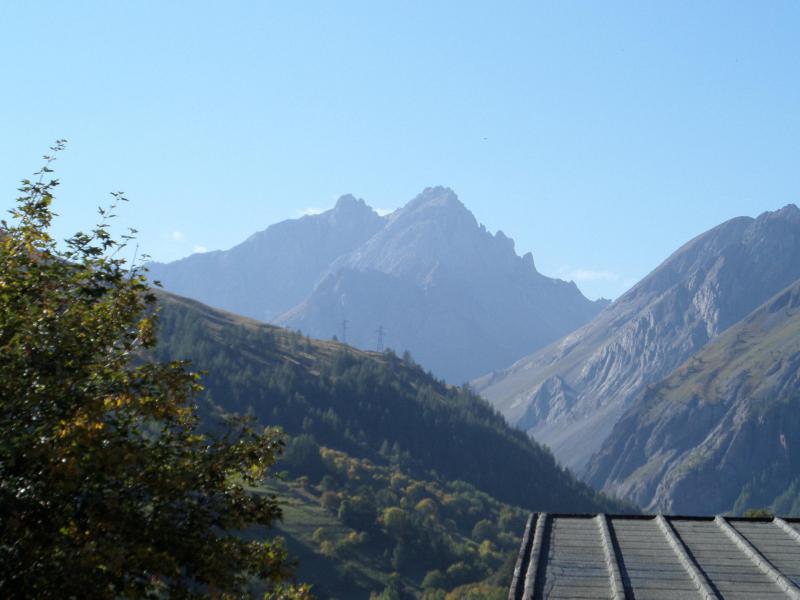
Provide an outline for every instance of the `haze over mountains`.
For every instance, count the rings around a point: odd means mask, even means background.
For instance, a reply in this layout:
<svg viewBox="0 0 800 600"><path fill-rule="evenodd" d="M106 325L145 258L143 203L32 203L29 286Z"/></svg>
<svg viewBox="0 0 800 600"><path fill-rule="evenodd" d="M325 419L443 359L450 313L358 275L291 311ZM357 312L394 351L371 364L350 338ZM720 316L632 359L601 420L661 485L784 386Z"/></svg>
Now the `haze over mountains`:
<svg viewBox="0 0 800 600"><path fill-rule="evenodd" d="M697 351L774 294L800 278L800 210L792 204L780 210L763 214L755 219L747 217L734 218L691 240L587 325L512 365L509 369L477 380L476 389L493 403L515 424L552 448L558 459L579 472L604 441L623 412L647 386L665 377Z"/></svg>
<svg viewBox="0 0 800 600"><path fill-rule="evenodd" d="M449 188L428 188L402 208L382 218L361 200L344 195L331 211L273 225L230 250L194 255L174 263L150 265L152 279L161 280L166 289L241 314L299 330L316 338L346 337L347 342L361 348L376 348L380 328L386 345L400 352L407 350L424 366L450 382L459 383L500 368L590 321L608 302L587 300L574 284L538 274L531 254L517 256L513 241L500 232L489 234Z"/></svg>

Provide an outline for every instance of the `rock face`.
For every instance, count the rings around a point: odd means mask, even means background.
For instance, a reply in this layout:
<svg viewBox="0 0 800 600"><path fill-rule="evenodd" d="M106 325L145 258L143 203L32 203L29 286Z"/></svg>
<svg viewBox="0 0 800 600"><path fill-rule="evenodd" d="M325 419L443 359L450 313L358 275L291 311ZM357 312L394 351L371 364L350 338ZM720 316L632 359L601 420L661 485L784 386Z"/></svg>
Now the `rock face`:
<svg viewBox="0 0 800 600"><path fill-rule="evenodd" d="M152 272L168 289L215 306L285 326L319 338L342 337L342 322L347 321L346 342L362 348L376 349L380 327L385 345L400 352L408 350L421 364L452 383L460 383L506 365L589 321L606 305L603 301L591 302L573 284L538 274L531 255L517 256L513 241L500 232L489 234L449 188L427 188L404 207L383 219L353 197L344 197L333 211L275 225L230 251L198 255L167 265L154 265Z"/></svg>
<svg viewBox="0 0 800 600"><path fill-rule="evenodd" d="M778 211L765 213L756 218L734 218L690 241L587 325L518 362L505 371L488 375L474 382L476 389L499 408L512 423L521 425L538 440L550 446L558 459L580 473L625 411L647 385L663 379L706 344L780 290L800 278L800 210L792 204Z"/></svg>
<svg viewBox="0 0 800 600"><path fill-rule="evenodd" d="M648 510L674 514L739 512L752 507L771 507L780 514L800 514L800 281L784 290L704 348L663 381L648 388L620 420L600 451L588 465L587 480L597 486L632 499Z"/></svg>

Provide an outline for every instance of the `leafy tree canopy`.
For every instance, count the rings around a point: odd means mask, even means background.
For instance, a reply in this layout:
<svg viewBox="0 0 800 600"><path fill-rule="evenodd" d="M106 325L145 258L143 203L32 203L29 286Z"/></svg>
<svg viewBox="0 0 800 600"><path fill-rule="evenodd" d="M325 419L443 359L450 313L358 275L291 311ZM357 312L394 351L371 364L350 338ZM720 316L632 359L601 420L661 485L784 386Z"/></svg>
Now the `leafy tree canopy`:
<svg viewBox="0 0 800 600"><path fill-rule="evenodd" d="M250 595L255 588L272 597L306 598L308 589L285 584L291 576L285 550L277 540L262 540L264 531L281 513L274 496L250 494L246 488L261 481L281 450L282 441L273 430L255 431L245 419L227 420L214 435L200 429L194 401L200 382L182 361L155 363L142 358L156 342L157 314L140 266L127 264L120 254L135 232L116 241L108 228L114 210L101 210L102 222L91 233L78 233L60 246L50 235L53 194L59 181L50 178L52 157L48 157L36 181L23 180L11 221L3 221L0 237L0 596L50 598L157 598L236 598ZM126 200L121 194L114 194L115 202ZM64 148L60 140L52 150Z"/></svg>

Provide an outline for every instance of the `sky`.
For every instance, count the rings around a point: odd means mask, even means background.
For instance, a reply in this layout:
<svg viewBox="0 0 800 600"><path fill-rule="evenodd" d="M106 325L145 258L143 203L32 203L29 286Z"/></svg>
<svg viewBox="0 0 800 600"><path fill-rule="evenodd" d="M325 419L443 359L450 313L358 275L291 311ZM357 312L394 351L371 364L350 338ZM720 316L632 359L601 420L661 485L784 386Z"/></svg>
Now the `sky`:
<svg viewBox="0 0 800 600"><path fill-rule="evenodd" d="M275 222L332 207L337 197L350 192L383 212L400 207L427 186L449 185L483 225L514 238L519 255L531 250L540 273L575 281L588 297L617 297L687 240L729 218L773 210L800 199L800 3L795 1L545 2L389 1L220 2L184 1L46 2L28 0L0 5L0 66L4 83L0 103L0 209L12 208L19 180L36 170L53 139L67 138L68 146L55 165L62 183L56 202L56 234L63 237L94 224L96 207L108 204L110 191L123 190L131 201L119 209L118 224L138 229L140 250L158 261L172 260L200 251L229 248Z"/></svg>

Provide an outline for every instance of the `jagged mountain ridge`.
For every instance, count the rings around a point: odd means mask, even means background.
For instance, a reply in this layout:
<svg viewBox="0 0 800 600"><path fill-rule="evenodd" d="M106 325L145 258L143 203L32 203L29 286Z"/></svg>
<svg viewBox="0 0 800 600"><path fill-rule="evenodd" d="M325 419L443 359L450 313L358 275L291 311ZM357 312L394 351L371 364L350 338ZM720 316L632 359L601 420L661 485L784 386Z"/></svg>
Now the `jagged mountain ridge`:
<svg viewBox="0 0 800 600"><path fill-rule="evenodd" d="M600 451L589 464L586 481L635 501L648 510L669 513L696 513L715 514L755 507L769 507L781 514L800 514L800 326L800 280L784 290L705 347L664 380L648 388L620 420Z"/></svg>
<svg viewBox="0 0 800 600"><path fill-rule="evenodd" d="M450 189L430 187L404 207L392 214L385 226L364 245L333 263L328 277L321 282L306 302L276 320L278 324L320 335L332 330L345 318L350 322L348 340L363 348L375 344L375 330L382 325L392 348L409 349L418 361L449 381L462 382L490 368L498 368L589 320L602 306L585 299L574 284L548 278L537 272L531 255L517 256L513 242L501 232L492 235L483 228Z"/></svg>
<svg viewBox="0 0 800 600"><path fill-rule="evenodd" d="M383 219L361 201L349 200L344 204L356 214L358 225L343 227L342 200L333 211L273 226L230 251L197 256L153 268L153 277L162 281L167 289L222 308L299 330L319 339L346 335L346 342L361 348L376 348L379 328L384 332L384 343L400 352L409 350L420 363L448 381L459 383L503 366L586 323L606 305L603 301L591 302L572 284L538 274L531 254L517 256L513 242L501 232L491 235L475 218L450 189L429 187L406 205ZM319 229L335 240L341 227L347 232L339 246L318 247ZM220 277L203 274L206 264L213 271L231 269ZM271 257L270 250L285 242L289 250ZM261 264L284 261L282 266Z"/></svg>
<svg viewBox="0 0 800 600"><path fill-rule="evenodd" d="M580 472L593 453L597 451L623 413L645 386L664 378L707 343L787 285L800 278L800 210L792 204L780 210L762 214L758 218L740 217L726 222L691 240L588 324L499 373L493 373L474 382L476 389L503 412L509 421L530 432L538 440L550 446L559 460Z"/></svg>

